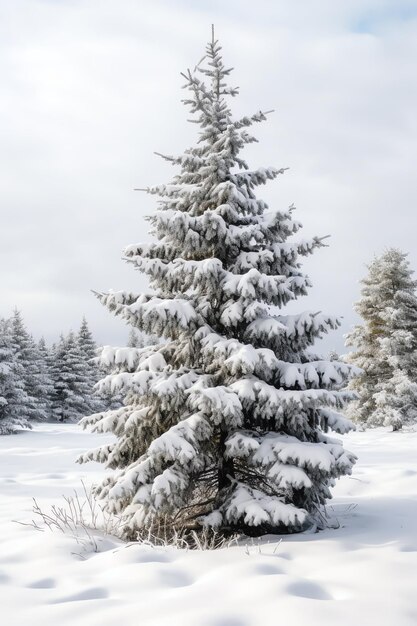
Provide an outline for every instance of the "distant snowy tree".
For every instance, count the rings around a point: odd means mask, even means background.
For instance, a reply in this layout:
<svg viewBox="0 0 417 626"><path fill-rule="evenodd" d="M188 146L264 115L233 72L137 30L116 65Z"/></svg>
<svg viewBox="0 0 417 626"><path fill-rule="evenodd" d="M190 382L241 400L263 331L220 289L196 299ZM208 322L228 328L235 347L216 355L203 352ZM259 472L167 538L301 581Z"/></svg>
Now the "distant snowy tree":
<svg viewBox="0 0 417 626"><path fill-rule="evenodd" d="M141 348L158 343L159 341L157 337L148 335L143 332L141 332L134 328L131 328L129 332L127 347Z"/></svg>
<svg viewBox="0 0 417 626"><path fill-rule="evenodd" d="M52 414L59 421L67 421L76 422L91 411L91 393L90 374L76 336L71 332L65 339L62 335L56 347L53 371L54 389L52 403Z"/></svg>
<svg viewBox="0 0 417 626"><path fill-rule="evenodd" d="M50 417L50 399L53 389L53 384L50 375L47 360L43 351L43 346L41 341L38 345L31 335L29 338L30 343L31 357L28 367L27 374L25 377L26 391L35 401L32 414L30 419L44 420Z"/></svg>
<svg viewBox="0 0 417 626"><path fill-rule="evenodd" d="M84 317L81 324L77 337L78 342L81 349L85 356L87 361L91 363L93 359L97 356L97 345L89 328L88 323L85 317Z"/></svg>
<svg viewBox="0 0 417 626"><path fill-rule="evenodd" d="M52 365L52 352L47 346L44 338L42 337L37 344L37 360L36 360L38 372L41 383L38 392L44 402L44 408L47 418L50 418L52 414L52 400L54 388L51 369Z"/></svg>
<svg viewBox="0 0 417 626"><path fill-rule="evenodd" d="M64 385L61 376L61 372L63 368L63 364L65 352L65 339L63 334L61 334L57 343L53 344L50 351L50 372L53 383L53 389L51 395L51 416L58 421L63 421L63 411Z"/></svg>
<svg viewBox="0 0 417 626"><path fill-rule="evenodd" d="M90 330L86 319L84 317L77 337L77 339L80 349L85 362L86 378L88 385L88 391L85 399L86 405L85 415L98 411L104 408L102 401L95 392L95 387L101 376L99 365L97 361L97 354L98 350L97 345Z"/></svg>
<svg viewBox="0 0 417 626"><path fill-rule="evenodd" d="M131 328L129 332L128 341L127 346L133 348L142 347L141 344L141 337L139 333L135 328Z"/></svg>
<svg viewBox="0 0 417 626"><path fill-rule="evenodd" d="M49 396L51 392L52 386L51 380L48 374L47 367L42 353L32 337L27 330L20 311L16 310L11 320L12 337L15 356L22 369L22 375L26 399L24 405L24 415L31 420L43 420L47 419L49 411Z"/></svg>
<svg viewBox="0 0 417 626"><path fill-rule="evenodd" d="M10 320L0 319L0 435L13 433L20 428L31 428L26 411L27 395L24 388L24 368L16 357L16 352L13 339L12 325Z"/></svg>
<svg viewBox="0 0 417 626"><path fill-rule="evenodd" d="M354 307L365 323L356 326L346 337L346 345L356 349L346 356L346 360L362 368L362 374L350 382L349 387L358 393L359 398L349 406L348 413L353 419L368 426L392 425L395 431L404 424L417 421L417 301L416 290L417 282L413 280L406 254L393 248L388 250L369 265L367 277L362 281L361 299Z"/></svg>
<svg viewBox="0 0 417 626"><path fill-rule="evenodd" d="M122 409L85 418L82 423L97 432L113 432L118 440L82 456L81 461L96 460L118 471L106 477L96 491L110 511L126 516L126 535L132 537L149 525L183 528L213 527L223 532L241 531L251 534L300 531L321 518L321 507L331 495L329 490L337 477L350 473L355 457L344 449L341 442L324 434L330 428L342 434L353 426L338 412L353 395L337 389L355 369L341 362L316 359L308 350L317 338L340 324L336 318L310 311L295 315L275 314L270 307L279 308L307 293L310 281L301 271L299 259L323 245L320 238L292 242L291 237L302 226L293 217L293 208L268 212L266 203L256 198L254 189L285 172L271 167L251 171L240 155L243 146L254 141L247 128L267 118L263 111L234 121L226 99L238 92L225 83L230 71L223 64L220 45L214 39L206 48L206 65L183 75L189 95L185 100L201 129L198 144L177 157L163 157L180 170L171 183L146 190L160 197L160 209L149 218L157 243L129 245L124 254L134 266L151 277L150 293L111 292L99 295L101 302L136 328L167 341L143 348L104 348L102 361L116 370L100 382L101 387L125 395Z"/></svg>

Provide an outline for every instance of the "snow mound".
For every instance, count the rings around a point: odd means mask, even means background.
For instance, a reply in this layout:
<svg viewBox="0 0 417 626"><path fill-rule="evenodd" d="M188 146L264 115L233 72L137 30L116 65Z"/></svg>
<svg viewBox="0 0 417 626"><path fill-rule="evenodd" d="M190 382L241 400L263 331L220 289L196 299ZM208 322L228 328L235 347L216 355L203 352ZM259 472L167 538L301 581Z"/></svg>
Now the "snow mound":
<svg viewBox="0 0 417 626"><path fill-rule="evenodd" d="M267 537L259 541L245 540L239 545L215 551L188 551L124 543L108 537L98 537L99 552L83 552L72 537L56 533L39 532L12 522L12 520L30 521L33 495L45 509L80 486L82 478L88 484L103 478L104 471L98 464L76 465L74 459L88 446L111 441L111 436L83 433L78 425L41 424L34 430L0 438L0 598L3 623L9 626L71 626L138 626L272 626L282 622L290 626L346 626L376 623L380 626L414 626L417 622L417 498L417 432L390 433L385 429L348 433L346 445L360 458L352 477L342 477L335 490L335 497L328 510L335 528L318 533Z"/></svg>

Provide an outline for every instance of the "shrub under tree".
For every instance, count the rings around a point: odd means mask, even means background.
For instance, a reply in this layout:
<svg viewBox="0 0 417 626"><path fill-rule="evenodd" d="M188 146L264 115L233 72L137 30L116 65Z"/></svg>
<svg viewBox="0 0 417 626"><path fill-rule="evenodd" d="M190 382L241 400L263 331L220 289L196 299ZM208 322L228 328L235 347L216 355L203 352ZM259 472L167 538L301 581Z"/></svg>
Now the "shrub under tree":
<svg viewBox="0 0 417 626"><path fill-rule="evenodd" d="M214 528L224 532L242 531L251 534L300 531L322 518L321 510L337 477L349 474L356 457L345 450L341 442L325 434L330 429L344 434L353 425L339 413L353 394L338 389L355 369L339 361L320 360L308 351L318 337L339 326L337 318L309 311L291 316L277 310L306 293L311 283L300 267L300 259L323 245L321 238L296 241L292 237L302 226L293 218L293 209L272 211L254 194L257 187L280 176L285 170L268 167L250 171L240 151L255 140L248 129L267 118L264 112L234 120L227 100L239 91L226 83L230 70L224 67L219 44L213 40L206 48L205 64L183 75L188 95L184 101L200 127L198 143L177 157L163 157L178 170L171 183L145 190L159 197L159 208L149 219L156 242L129 246L124 253L132 265L149 276L152 290L148 293L111 292L97 295L103 304L140 331L166 339L165 343L139 348L105 348L101 360L115 369L99 383L103 389L124 394L123 408L85 418L82 423L97 432L113 432L118 439L82 456L81 461L96 460L115 470L95 490L110 511L126 516L126 535L133 538L145 528Z"/></svg>

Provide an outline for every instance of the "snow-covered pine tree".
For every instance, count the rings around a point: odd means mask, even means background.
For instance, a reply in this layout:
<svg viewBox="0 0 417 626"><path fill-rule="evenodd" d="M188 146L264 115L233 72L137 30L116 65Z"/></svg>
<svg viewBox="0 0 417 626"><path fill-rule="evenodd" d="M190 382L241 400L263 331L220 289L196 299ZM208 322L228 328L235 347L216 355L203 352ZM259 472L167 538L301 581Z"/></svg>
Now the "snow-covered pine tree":
<svg viewBox="0 0 417 626"><path fill-rule="evenodd" d="M27 396L23 407L24 415L30 420L44 420L48 418L49 396L51 392L51 381L48 375L46 364L40 351L32 336L28 332L25 325L20 311L16 309L11 320L12 335L15 357L22 368L24 389Z"/></svg>
<svg viewBox="0 0 417 626"><path fill-rule="evenodd" d="M142 332L139 332L136 328L131 328L129 332L127 346L130 347L141 348L158 343L160 341L157 337L148 335Z"/></svg>
<svg viewBox="0 0 417 626"><path fill-rule="evenodd" d="M141 345L141 336L138 331L134 328L131 328L129 331L127 346L131 348L143 347Z"/></svg>
<svg viewBox="0 0 417 626"><path fill-rule="evenodd" d="M406 254L397 249L391 248L380 256L375 258L368 268L368 275L362 281L361 299L355 304L355 309L362 318L363 324L356 325L346 338L346 345L356 349L345 357L348 362L353 363L362 369L361 375L351 381L349 387L358 393L358 399L349 406L348 413L353 419L367 426L392 425L395 430L401 428L402 424L417 421L417 302L416 291L417 283L413 278Z"/></svg>
<svg viewBox="0 0 417 626"><path fill-rule="evenodd" d="M126 535L131 537L154 523L180 528L211 527L223 532L242 531L251 534L300 531L317 520L335 479L351 472L355 457L344 449L341 442L324 434L330 428L343 434L353 425L338 413L353 394L334 389L352 373L352 367L337 361L315 360L307 351L317 338L340 324L336 318L313 312L290 315L271 313L271 306L280 308L307 292L310 282L300 269L299 259L324 244L319 238L297 241L290 240L301 226L293 217L293 209L271 211L255 194L256 187L282 174L285 170L268 167L251 171L240 154L245 145L254 141L247 128L267 118L261 111L249 117L233 120L227 99L239 92L225 83L230 71L223 64L220 45L213 39L206 49L205 64L183 75L189 95L185 100L201 129L198 144L177 157L163 157L180 169L171 183L146 190L160 197L158 211L149 217L157 243L129 245L124 254L135 267L150 276L152 291L143 294L112 292L97 296L110 310L144 332L166 338L166 343L142 348L105 348L101 359L117 369L100 383L101 387L125 394L125 405L119 410L85 418L81 424L98 432L114 432L117 441L83 455L79 461L97 460L118 471L107 477L95 490L110 511L126 516Z"/></svg>
<svg viewBox="0 0 417 626"><path fill-rule="evenodd" d="M49 374L47 363L44 355L42 351L42 344L37 344L34 340L32 336L29 336L29 345L31 356L25 378L26 391L30 397L34 398L35 402L30 419L41 420L46 420L50 415L50 399L53 388L52 381Z"/></svg>
<svg viewBox="0 0 417 626"><path fill-rule="evenodd" d="M49 369L53 384L53 389L50 397L51 399L51 417L59 421L63 421L62 409L63 405L64 389L64 384L61 377L61 373L63 366L65 351L65 339L63 334L61 334L57 343L52 344L49 356Z"/></svg>
<svg viewBox="0 0 417 626"><path fill-rule="evenodd" d="M59 421L65 421L78 422L91 408L90 400L91 392L89 373L84 355L81 350L76 336L71 332L65 339L62 335L56 347L53 371L54 388L52 404L52 414Z"/></svg>
<svg viewBox="0 0 417 626"><path fill-rule="evenodd" d="M86 318L84 317L81 324L77 337L78 344L85 361L87 381L89 390L85 399L86 402L85 415L94 413L105 408L105 405L95 392L95 387L101 376L99 365L97 361L97 354L98 350L97 345L89 328Z"/></svg>
<svg viewBox="0 0 417 626"><path fill-rule="evenodd" d="M24 371L22 365L16 358L16 353L13 338L11 320L0 319L0 435L13 433L22 428L32 428L27 418L26 409L27 395L24 389Z"/></svg>
<svg viewBox="0 0 417 626"><path fill-rule="evenodd" d="M89 328L88 323L85 317L83 317L82 321L77 337L78 342L81 350L85 355L87 361L91 363L97 355L97 345Z"/></svg>
<svg viewBox="0 0 417 626"><path fill-rule="evenodd" d="M44 408L47 418L52 417L52 400L54 391L54 387L51 368L52 368L52 364L53 352L48 347L43 336L36 345L38 357L36 361L39 378L41 382L39 392L44 402Z"/></svg>

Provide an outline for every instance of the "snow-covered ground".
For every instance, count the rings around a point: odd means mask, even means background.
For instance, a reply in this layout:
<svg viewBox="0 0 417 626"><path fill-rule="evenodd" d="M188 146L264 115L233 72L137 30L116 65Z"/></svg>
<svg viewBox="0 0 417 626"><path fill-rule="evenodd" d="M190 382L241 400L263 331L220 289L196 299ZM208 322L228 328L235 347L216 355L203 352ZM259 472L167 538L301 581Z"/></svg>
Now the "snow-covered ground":
<svg viewBox="0 0 417 626"><path fill-rule="evenodd" d="M117 626L276 626L280 624L287 626L362 626L370 624L381 626L415 626L417 622L417 432L392 433L382 429L345 436L346 446L360 456L354 475L339 482L330 509L340 522L340 528L319 533L283 537L280 544L277 537L215 551L183 551L122 544L116 540L102 540L99 553L80 553L82 549L73 538L58 533L42 532L17 524L11 520L31 521L32 496L45 508L62 500L61 496L80 488L82 477L90 485L104 470L95 464L80 466L73 462L79 453L97 445L100 437L83 432L77 425L38 425L34 431L0 438L0 623L9 626Z"/></svg>

